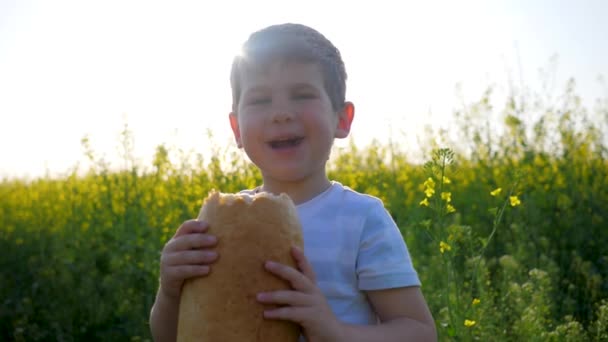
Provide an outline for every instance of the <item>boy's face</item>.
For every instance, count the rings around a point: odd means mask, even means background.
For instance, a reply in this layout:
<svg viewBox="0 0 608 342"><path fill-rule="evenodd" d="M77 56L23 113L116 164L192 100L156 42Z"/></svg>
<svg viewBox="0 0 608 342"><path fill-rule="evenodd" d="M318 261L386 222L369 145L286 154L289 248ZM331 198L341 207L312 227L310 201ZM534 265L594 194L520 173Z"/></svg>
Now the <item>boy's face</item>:
<svg viewBox="0 0 608 342"><path fill-rule="evenodd" d="M354 107L349 103L337 113L333 111L330 100L325 90L323 77L317 65L313 64L293 62L289 63L275 63L263 70L245 70L241 75L241 94L236 113L230 113L230 120L233 132L238 145L244 148L248 156L260 169L264 177L268 177L280 182L288 182L301 181L311 177L325 177L325 165L328 158L334 138L344 138L348 135L354 114Z"/></svg>

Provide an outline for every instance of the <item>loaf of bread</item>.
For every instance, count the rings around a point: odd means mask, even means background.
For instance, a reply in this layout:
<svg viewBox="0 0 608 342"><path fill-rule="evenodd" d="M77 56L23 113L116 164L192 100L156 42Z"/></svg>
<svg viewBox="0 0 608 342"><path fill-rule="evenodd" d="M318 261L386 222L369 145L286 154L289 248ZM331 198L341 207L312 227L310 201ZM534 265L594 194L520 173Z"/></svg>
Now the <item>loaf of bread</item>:
<svg viewBox="0 0 608 342"><path fill-rule="evenodd" d="M297 341L300 334L299 325L286 321L263 319L263 311L274 306L263 305L256 300L256 293L290 288L289 284L273 275L264 269L263 265L266 260L272 260L296 267L290 252L292 245L303 247L302 232L296 209L290 198L285 193L278 196L267 193L261 193L253 195L241 194L228 194L212 191L203 203L198 219L209 223L209 233L218 237L217 251L220 257L211 267L211 273L204 277L190 279L185 282L181 294L178 322L177 342L197 341L210 342L246 342L250 341L279 342Z"/></svg>

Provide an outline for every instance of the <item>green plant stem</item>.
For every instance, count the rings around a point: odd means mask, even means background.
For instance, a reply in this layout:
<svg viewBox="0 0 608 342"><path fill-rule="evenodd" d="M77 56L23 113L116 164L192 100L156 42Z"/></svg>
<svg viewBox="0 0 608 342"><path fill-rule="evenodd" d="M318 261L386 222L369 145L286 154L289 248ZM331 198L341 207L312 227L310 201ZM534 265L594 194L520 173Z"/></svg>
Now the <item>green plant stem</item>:
<svg viewBox="0 0 608 342"><path fill-rule="evenodd" d="M447 280L446 287L446 301L449 317L450 323L454 329L457 329L457 325L452 308L450 297L451 283L451 255L445 255L444 253L444 258L447 258L447 262L443 262L446 267L446 276ZM442 154L441 159L441 170L439 180L438 180L440 184L439 189L435 202L439 204L437 207L439 208L439 226L440 232L444 233L444 220L445 212L443 204L441 200L441 194L443 191L443 181L445 173L446 165L446 156ZM444 236L440 239L444 241Z"/></svg>
<svg viewBox="0 0 608 342"><path fill-rule="evenodd" d="M518 181L516 181L511 188L508 195L501 208L499 212L495 215L493 224L493 228L487 240L480 250L478 254L478 259L476 263L473 275L472 281L475 281L475 284L477 284L477 276L480 264L483 256L487 248L495 234L497 230L499 224L502 219L503 214L508 202L509 202L509 198L512 194L518 183ZM470 308L467 309L467 313Z"/></svg>

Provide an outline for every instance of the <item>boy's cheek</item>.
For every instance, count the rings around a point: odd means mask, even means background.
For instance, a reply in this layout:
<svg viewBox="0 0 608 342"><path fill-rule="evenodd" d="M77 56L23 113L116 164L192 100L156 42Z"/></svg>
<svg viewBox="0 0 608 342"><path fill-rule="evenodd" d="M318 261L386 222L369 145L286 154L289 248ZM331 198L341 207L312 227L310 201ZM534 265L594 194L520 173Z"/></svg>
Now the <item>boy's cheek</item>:
<svg viewBox="0 0 608 342"><path fill-rule="evenodd" d="M303 101L295 106L298 112L299 112L306 115L310 115L316 113L322 112L323 111L323 107L320 101L318 100L310 100L308 101Z"/></svg>

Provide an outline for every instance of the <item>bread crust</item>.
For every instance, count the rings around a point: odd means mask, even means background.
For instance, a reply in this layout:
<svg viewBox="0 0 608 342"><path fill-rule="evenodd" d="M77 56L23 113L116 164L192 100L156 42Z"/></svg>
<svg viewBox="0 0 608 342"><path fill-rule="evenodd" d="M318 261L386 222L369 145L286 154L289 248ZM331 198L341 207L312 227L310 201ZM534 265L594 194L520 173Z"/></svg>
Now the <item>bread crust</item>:
<svg viewBox="0 0 608 342"><path fill-rule="evenodd" d="M266 271L263 267L264 260L272 260L296 267L290 252L293 245L303 248L303 241L301 227L294 204L286 194L276 195L261 193L253 195L241 194L228 194L212 191L203 203L198 219L209 222L209 233L218 237L217 250L220 256L208 276L186 280L182 289L179 312L177 342L194 341L212 342L217 341L237 342L258 341L297 341L301 331L297 324L285 321L264 320L262 312L272 306L259 304L256 299L256 293L290 288L289 284Z"/></svg>

